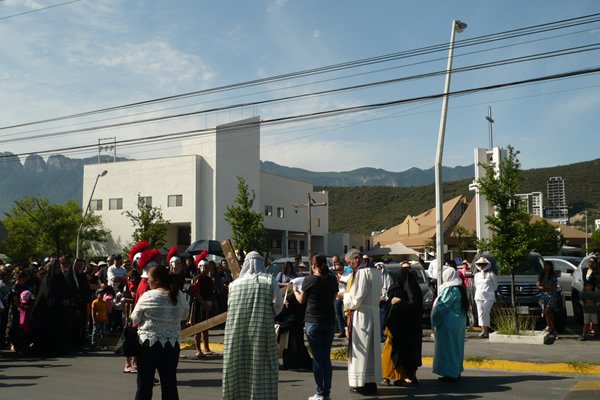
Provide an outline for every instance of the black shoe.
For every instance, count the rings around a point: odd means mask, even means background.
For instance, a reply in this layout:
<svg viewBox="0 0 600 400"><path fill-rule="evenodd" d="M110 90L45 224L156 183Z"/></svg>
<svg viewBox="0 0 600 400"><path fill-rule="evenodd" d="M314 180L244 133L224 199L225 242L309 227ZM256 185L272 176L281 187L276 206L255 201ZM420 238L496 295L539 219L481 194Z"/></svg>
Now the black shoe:
<svg viewBox="0 0 600 400"><path fill-rule="evenodd" d="M459 381L459 378L455 378L447 376L442 376L444 377L440 377L437 379L441 382L446 382L455 383Z"/></svg>
<svg viewBox="0 0 600 400"><path fill-rule="evenodd" d="M367 396L374 395L378 394L377 393L377 384L375 383L367 383L363 386L359 387L350 387L350 389L349 389L351 393L356 393Z"/></svg>

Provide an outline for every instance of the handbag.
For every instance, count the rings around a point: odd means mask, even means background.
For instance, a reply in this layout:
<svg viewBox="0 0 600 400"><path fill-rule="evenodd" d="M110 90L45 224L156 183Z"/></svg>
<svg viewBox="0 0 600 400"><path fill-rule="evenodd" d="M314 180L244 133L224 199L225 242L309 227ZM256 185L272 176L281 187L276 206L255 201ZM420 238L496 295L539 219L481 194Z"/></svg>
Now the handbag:
<svg viewBox="0 0 600 400"><path fill-rule="evenodd" d="M129 320L123 330L122 334L117 343L114 350L115 354L121 355L127 357L132 357L137 356L140 348L139 338L137 328L132 325L131 320Z"/></svg>

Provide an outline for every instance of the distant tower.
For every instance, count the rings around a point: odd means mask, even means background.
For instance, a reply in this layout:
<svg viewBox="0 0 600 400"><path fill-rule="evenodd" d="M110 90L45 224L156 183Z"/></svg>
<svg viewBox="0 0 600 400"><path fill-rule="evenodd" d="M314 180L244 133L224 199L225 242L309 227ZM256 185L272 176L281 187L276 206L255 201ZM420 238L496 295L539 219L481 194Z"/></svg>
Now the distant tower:
<svg viewBox="0 0 600 400"><path fill-rule="evenodd" d="M565 180L561 177L550 177L547 182L547 196L548 206L546 210L546 218L553 221L566 225L568 222L568 210L566 198L566 189Z"/></svg>
<svg viewBox="0 0 600 400"><path fill-rule="evenodd" d="M533 192L531 193L517 194L517 197L519 197L524 210L530 214L538 216L543 218L543 197L542 192Z"/></svg>
<svg viewBox="0 0 600 400"><path fill-rule="evenodd" d="M475 192L476 212L476 231L478 239L487 239L491 238L491 234L486 222L486 216L491 216L495 211L484 196L480 194L478 189L477 180L485 176L487 170L481 165L494 165L496 171L499 172L499 167L501 162L507 158L507 150L499 147L495 147L491 149L474 148L475 168L475 182L468 187Z"/></svg>

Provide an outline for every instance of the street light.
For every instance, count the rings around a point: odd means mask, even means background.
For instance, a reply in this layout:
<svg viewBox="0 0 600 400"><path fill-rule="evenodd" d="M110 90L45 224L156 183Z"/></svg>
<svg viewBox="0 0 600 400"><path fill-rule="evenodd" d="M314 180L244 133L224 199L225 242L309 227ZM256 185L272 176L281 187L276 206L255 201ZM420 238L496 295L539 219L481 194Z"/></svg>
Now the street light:
<svg viewBox="0 0 600 400"><path fill-rule="evenodd" d="M90 207L91 203L97 184L100 177L102 177L106 176L108 172L107 170L103 170L102 172L97 175L93 188L91 192L90 197L83 215L82 221L79 227L77 235L76 244L76 259L80 258L79 257L79 252L80 236L83 226L86 217Z"/></svg>
<svg viewBox="0 0 600 400"><path fill-rule="evenodd" d="M445 131L448 97L450 86L453 55L455 34L457 32L462 32L468 25L458 20L453 20L452 23L445 83L439 130L435 166L435 183L436 205L436 249L437 265L438 269L437 274L438 288L442 283L442 276L444 248L443 227L443 203L442 180L442 173L441 169L442 165L443 151Z"/></svg>

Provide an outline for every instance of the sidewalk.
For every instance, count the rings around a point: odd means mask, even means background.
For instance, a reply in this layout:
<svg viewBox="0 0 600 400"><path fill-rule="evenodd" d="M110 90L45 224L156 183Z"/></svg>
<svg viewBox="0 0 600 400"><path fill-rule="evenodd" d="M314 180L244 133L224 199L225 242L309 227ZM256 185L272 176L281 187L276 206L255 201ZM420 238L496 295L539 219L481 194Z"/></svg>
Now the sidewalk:
<svg viewBox="0 0 600 400"><path fill-rule="evenodd" d="M480 339L477 332L468 332L466 336L465 351L465 368L529 372L535 371L552 373L600 375L600 341L592 340L581 342L575 334L562 334L560 339L546 345L512 344L491 343L485 339ZM424 366L431 366L434 353L435 344L431 336L431 330L424 330L422 353ZM211 350L222 352L223 330L210 331ZM334 341L334 349L343 347L347 345L346 339L336 339Z"/></svg>

